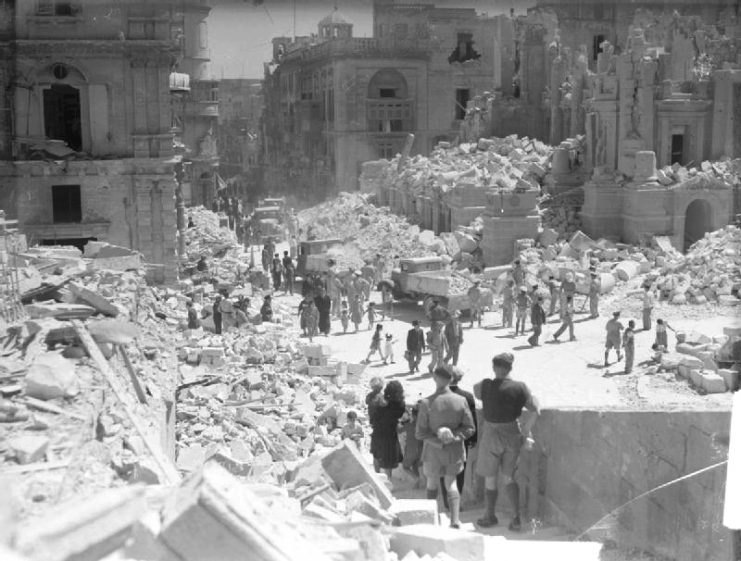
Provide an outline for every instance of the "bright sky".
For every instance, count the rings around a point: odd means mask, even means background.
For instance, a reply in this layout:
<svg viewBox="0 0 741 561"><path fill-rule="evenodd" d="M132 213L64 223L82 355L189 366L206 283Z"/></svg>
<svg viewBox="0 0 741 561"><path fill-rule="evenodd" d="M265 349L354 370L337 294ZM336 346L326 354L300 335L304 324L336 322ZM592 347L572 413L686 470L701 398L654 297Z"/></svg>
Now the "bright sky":
<svg viewBox="0 0 741 561"><path fill-rule="evenodd" d="M212 0L213 8L208 18L209 40L213 78L263 78L263 64L272 58L271 38L279 36L293 36L295 23L295 34L301 36L316 32L318 21L330 13L336 4L341 14L354 25L353 34L358 37L372 37L372 0L264 0L263 6L253 6L252 0ZM420 2L406 0L406 3L433 3L441 7L472 7L483 13L495 14L508 12L510 8L524 6L523 0L435 0Z"/></svg>

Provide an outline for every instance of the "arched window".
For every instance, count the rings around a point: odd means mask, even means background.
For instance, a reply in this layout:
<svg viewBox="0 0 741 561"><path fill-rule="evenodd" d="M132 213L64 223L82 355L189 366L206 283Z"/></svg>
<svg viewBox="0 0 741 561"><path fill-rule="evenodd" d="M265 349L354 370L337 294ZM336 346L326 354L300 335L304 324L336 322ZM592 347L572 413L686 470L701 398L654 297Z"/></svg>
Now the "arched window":
<svg viewBox="0 0 741 561"><path fill-rule="evenodd" d="M409 94L407 82L403 75L395 69L384 69L377 72L370 80L367 93L368 131L376 133L395 133L413 130L413 102L409 98Z"/></svg>

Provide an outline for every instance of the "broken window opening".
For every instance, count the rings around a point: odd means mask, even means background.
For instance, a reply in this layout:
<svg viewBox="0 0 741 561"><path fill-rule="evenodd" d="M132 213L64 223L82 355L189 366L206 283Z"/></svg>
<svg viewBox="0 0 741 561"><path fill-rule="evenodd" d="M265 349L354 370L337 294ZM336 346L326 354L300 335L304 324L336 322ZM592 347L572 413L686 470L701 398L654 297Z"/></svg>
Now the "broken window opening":
<svg viewBox="0 0 741 561"><path fill-rule="evenodd" d="M54 223L80 223L82 218L81 190L80 185L52 185L52 211Z"/></svg>
<svg viewBox="0 0 741 561"><path fill-rule="evenodd" d="M91 241L98 241L98 239L94 237L88 238L70 238L48 239L43 239L40 241L40 245L47 246L70 246L75 247L79 249L84 252L85 245Z"/></svg>
<svg viewBox="0 0 741 561"><path fill-rule="evenodd" d="M670 164L672 165L676 163L683 165L684 161L684 146L685 134L672 134L671 141L671 157Z"/></svg>
<svg viewBox="0 0 741 561"><path fill-rule="evenodd" d="M460 63L481 58L481 55L473 49L474 42L472 34L468 33L459 33L457 36L457 47L451 54L448 59L449 63L459 62Z"/></svg>
<svg viewBox="0 0 741 561"><path fill-rule="evenodd" d="M470 89L466 89L458 88L456 91L455 118L457 120L463 120L465 117L467 108L467 104L470 99Z"/></svg>
<svg viewBox="0 0 741 561"><path fill-rule="evenodd" d="M604 51L602 45L605 40L605 36L602 34L598 34L593 37L593 60L595 61L598 59L598 55Z"/></svg>
<svg viewBox="0 0 741 561"><path fill-rule="evenodd" d="M54 140L62 140L73 150L80 151L82 147L81 112L79 90L71 86L62 84L54 84L48 89L43 91L45 133L48 138Z"/></svg>

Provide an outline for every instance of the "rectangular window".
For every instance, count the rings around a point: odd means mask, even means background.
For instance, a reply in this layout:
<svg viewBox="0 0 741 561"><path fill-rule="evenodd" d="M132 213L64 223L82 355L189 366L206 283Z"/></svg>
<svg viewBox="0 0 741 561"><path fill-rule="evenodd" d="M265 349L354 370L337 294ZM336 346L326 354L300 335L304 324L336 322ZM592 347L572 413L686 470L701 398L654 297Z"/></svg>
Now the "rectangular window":
<svg viewBox="0 0 741 561"><path fill-rule="evenodd" d="M382 98L395 98L396 96L396 90L393 88L379 88L379 97Z"/></svg>
<svg viewBox="0 0 741 561"><path fill-rule="evenodd" d="M465 117L467 104L470 99L470 89L465 89L459 88L456 89L455 118L457 120L463 120Z"/></svg>
<svg viewBox="0 0 741 561"><path fill-rule="evenodd" d="M394 24L394 35L398 37L402 37L407 35L408 33L408 24L404 23L396 23L398 24Z"/></svg>
<svg viewBox="0 0 741 561"><path fill-rule="evenodd" d="M387 143L383 143L378 145L377 149L378 159L385 159L389 160L393 159L396 153L394 149L394 145Z"/></svg>
<svg viewBox="0 0 741 561"><path fill-rule="evenodd" d="M677 163L681 165L684 163L684 146L685 134L672 134L671 141L671 164Z"/></svg>
<svg viewBox="0 0 741 561"><path fill-rule="evenodd" d="M52 201L53 223L78 223L82 221L82 216L81 193L80 185L54 185L52 188Z"/></svg>
<svg viewBox="0 0 741 561"><path fill-rule="evenodd" d="M58 84L53 84L50 88L43 91L43 98L45 133L48 138L54 140L62 140L72 149L78 151L82 148L81 115L80 97L79 90L68 85Z"/></svg>
<svg viewBox="0 0 741 561"><path fill-rule="evenodd" d="M593 60L598 60L598 54L603 52L602 44L605 40L605 36L602 34L598 34L593 37Z"/></svg>

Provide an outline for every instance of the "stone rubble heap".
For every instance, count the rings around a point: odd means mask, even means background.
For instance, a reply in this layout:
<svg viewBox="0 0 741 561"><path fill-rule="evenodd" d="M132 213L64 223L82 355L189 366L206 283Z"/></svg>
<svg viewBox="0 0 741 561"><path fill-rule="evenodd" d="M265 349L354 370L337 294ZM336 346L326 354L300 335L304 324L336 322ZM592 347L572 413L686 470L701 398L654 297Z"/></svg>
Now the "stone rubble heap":
<svg viewBox="0 0 741 561"><path fill-rule="evenodd" d="M657 263L660 265L655 284L666 296L672 304L702 304L715 301L728 302L737 300L733 295L738 293L741 288L741 228L734 226L727 226L720 230L706 234L704 238L695 243L684 256L677 253L661 256Z"/></svg>
<svg viewBox="0 0 741 561"><path fill-rule="evenodd" d="M227 227L227 220L225 216L217 214L204 208L203 206L188 208L187 212L195 227L185 229L186 249L187 255L190 260L196 260L201 256L210 257L214 255L222 254L225 250L237 247L238 243L235 233Z"/></svg>
<svg viewBox="0 0 741 561"><path fill-rule="evenodd" d="M656 171L656 179L661 185L669 186L683 183L685 187L689 186L700 189L705 188L712 188L719 183L733 184L735 179L741 172L741 159L736 160L704 161L699 168L693 167L688 168L676 163L671 166L666 166Z"/></svg>
<svg viewBox="0 0 741 561"><path fill-rule="evenodd" d="M346 242L343 248L330 252L330 257L335 259L338 269L360 268L367 260L371 260L380 253L388 264L392 263L395 256L410 257L422 257L446 253L446 246L431 231L420 231L420 227L409 224L407 220L392 213L386 208L380 208L370 203L365 196L353 193L343 193L338 197L299 213L299 221L305 232L311 226L315 239L338 238Z"/></svg>
<svg viewBox="0 0 741 561"><path fill-rule="evenodd" d="M543 228L550 228L554 230L558 233L560 239L566 239L572 236L576 232L581 230L582 224L579 212L583 204L584 198L583 190L580 187L575 189L555 196L548 195L542 196L538 202L539 213L541 220L541 224Z"/></svg>
<svg viewBox="0 0 741 561"><path fill-rule="evenodd" d="M399 155L386 167L384 184L417 194L445 193L456 187L476 187L489 189L522 190L540 189L541 182L545 177L552 148L538 140L512 135L504 138L482 138L476 142L466 143L453 147L447 142L440 142L428 157L418 155L407 160L399 172L398 167Z"/></svg>

